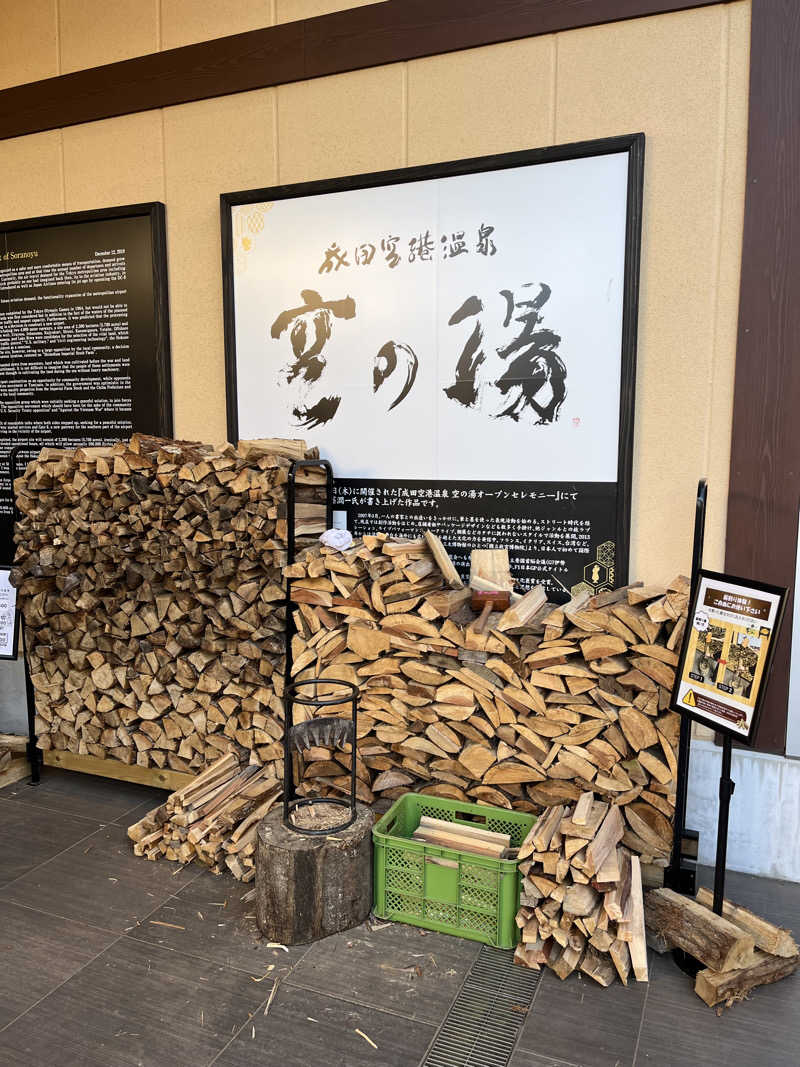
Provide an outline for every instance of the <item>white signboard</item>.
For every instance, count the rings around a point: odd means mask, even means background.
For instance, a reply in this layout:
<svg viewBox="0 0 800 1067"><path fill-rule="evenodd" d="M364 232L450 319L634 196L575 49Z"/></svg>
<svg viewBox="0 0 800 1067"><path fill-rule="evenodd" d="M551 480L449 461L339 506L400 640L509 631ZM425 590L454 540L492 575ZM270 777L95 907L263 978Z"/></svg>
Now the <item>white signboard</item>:
<svg viewBox="0 0 800 1067"><path fill-rule="evenodd" d="M600 589L620 577L619 527L627 527L627 473L620 470L620 455L631 447L635 277L631 281L631 168L641 159L641 138L621 138L594 154L589 145L531 153L224 197L229 413L231 438L304 437L332 461L337 478L337 501L357 533L379 528L413 535L428 524L458 553L460 536L477 548L480 534L516 551L516 570L566 591L578 580ZM554 522L549 536L533 536L524 519ZM625 360L629 394L623 397Z"/></svg>
<svg viewBox="0 0 800 1067"><path fill-rule="evenodd" d="M16 659L18 650L17 645L17 631L16 589L9 582L10 567L0 567L0 659Z"/></svg>

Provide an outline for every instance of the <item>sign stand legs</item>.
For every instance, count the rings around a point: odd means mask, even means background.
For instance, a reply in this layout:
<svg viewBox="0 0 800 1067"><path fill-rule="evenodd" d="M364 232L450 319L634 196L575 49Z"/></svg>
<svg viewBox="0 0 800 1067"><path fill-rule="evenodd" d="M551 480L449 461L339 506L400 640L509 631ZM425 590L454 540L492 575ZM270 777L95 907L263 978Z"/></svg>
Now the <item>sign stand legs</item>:
<svg viewBox="0 0 800 1067"><path fill-rule="evenodd" d="M680 726L672 854L670 866L667 870L667 884L677 892L695 895L695 867L682 865L683 840L687 801L691 730L692 723L686 716L682 716ZM691 581L690 603L693 601L702 564L707 498L707 479L702 479L698 482L696 506Z"/></svg>
<svg viewBox="0 0 800 1067"><path fill-rule="evenodd" d="M41 752L38 748L35 727L35 696L32 684L26 652L25 627L23 615L20 611L19 616L20 638L20 647L24 670L27 712L28 732L28 742L26 748L26 752L31 769L31 785L38 785L40 780ZM19 517L13 486L17 476L17 458L23 447L18 445L11 449L9 455L9 471L13 505L13 517L15 524Z"/></svg>
<svg viewBox="0 0 800 1067"><path fill-rule="evenodd" d="M731 778L732 739L724 734L722 742L722 763L719 787L719 809L717 839L717 847L715 869L713 910L716 914L722 915L724 892L728 829L730 802L736 785Z"/></svg>

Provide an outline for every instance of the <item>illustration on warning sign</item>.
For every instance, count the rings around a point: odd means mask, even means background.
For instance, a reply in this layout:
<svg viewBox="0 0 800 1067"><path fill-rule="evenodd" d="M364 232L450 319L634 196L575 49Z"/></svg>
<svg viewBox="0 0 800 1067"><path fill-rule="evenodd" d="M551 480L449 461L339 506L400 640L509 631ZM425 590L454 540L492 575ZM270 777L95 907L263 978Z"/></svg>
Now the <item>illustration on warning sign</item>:
<svg viewBox="0 0 800 1067"><path fill-rule="evenodd" d="M757 728L758 716L777 634L783 613L786 590L707 571L701 571L690 614L691 624L687 629L672 698L672 707L719 731L728 733L745 742L752 741Z"/></svg>

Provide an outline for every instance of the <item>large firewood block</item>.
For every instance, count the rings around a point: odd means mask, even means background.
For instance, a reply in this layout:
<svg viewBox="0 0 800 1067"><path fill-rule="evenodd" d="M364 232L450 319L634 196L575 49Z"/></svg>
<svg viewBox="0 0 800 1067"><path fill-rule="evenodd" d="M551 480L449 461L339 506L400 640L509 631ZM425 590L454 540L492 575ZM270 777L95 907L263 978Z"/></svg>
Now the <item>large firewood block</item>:
<svg viewBox="0 0 800 1067"><path fill-rule="evenodd" d="M372 835L373 817L369 808L359 803L355 822L347 828L324 836L308 836L289 829L284 825L282 807L270 813L259 826L256 859L256 914L259 928L268 939L286 945L305 944L358 925L366 919L372 907Z"/></svg>

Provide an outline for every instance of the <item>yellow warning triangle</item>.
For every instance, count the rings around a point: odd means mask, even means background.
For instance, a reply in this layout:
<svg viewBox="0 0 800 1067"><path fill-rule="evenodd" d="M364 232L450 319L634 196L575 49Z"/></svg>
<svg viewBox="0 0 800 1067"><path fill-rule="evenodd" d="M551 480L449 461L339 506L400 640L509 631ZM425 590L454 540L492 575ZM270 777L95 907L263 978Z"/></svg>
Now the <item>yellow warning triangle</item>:
<svg viewBox="0 0 800 1067"><path fill-rule="evenodd" d="M685 695L683 699L684 704L691 707L696 707L696 701L695 696L693 690L689 690Z"/></svg>

